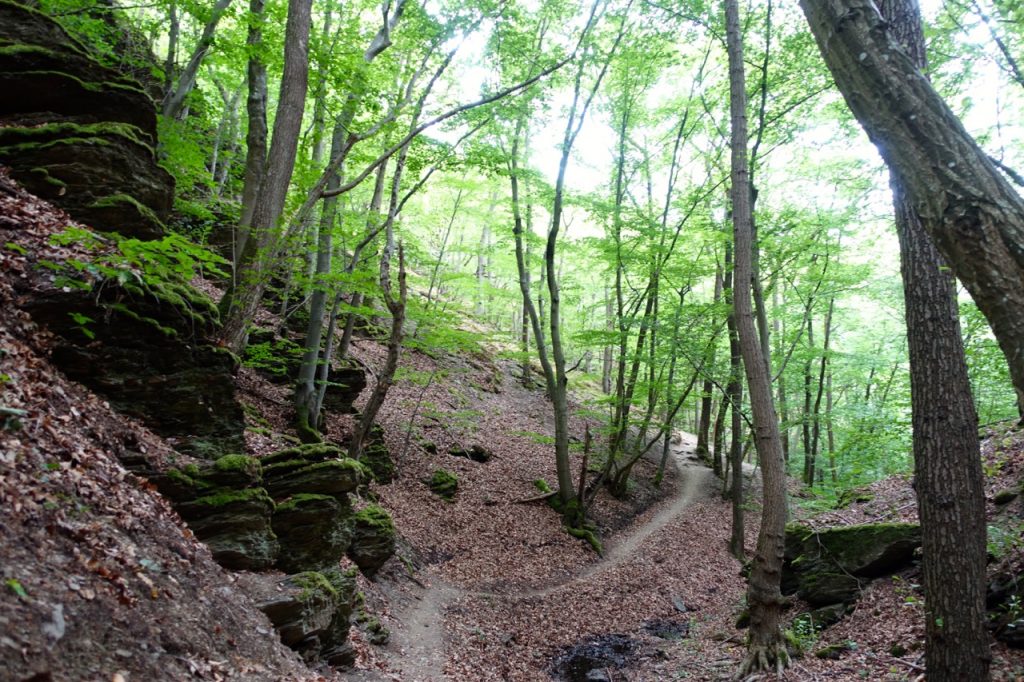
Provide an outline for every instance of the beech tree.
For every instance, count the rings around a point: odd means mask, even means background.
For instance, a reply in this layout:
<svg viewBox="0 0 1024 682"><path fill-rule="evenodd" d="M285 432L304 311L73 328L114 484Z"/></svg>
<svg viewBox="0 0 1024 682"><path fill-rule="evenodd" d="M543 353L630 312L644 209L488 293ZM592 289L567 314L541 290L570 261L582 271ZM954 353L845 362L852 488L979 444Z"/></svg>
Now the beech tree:
<svg viewBox="0 0 1024 682"><path fill-rule="evenodd" d="M784 603L780 587L786 520L785 476L779 427L772 394L767 355L769 349L763 346L755 324L751 298L752 261L754 253L747 145L746 88L738 0L726 0L725 7L729 68L731 127L731 195L735 249L733 300L737 334L749 391L756 446L762 469L763 490L761 526L749 581L748 602L751 617L747 656L742 665L742 674L766 670L780 671L788 665L789 657L780 622ZM732 475L742 477L741 469Z"/></svg>
<svg viewBox="0 0 1024 682"><path fill-rule="evenodd" d="M926 605L926 666L930 681L987 680L990 655L985 624L985 587L986 543L985 500L976 415L959 323L954 280L928 235L925 225L932 218L920 216L911 204L897 174L891 176L902 265L910 366L916 491L922 527L922 566ZM884 0L879 8L908 55L922 70L926 67L925 45L916 0Z"/></svg>
<svg viewBox="0 0 1024 682"><path fill-rule="evenodd" d="M1008 363L1020 406L1024 404L1024 200L966 130L899 43L872 0L801 0L801 4L825 61L849 107L882 155L946 262L985 315Z"/></svg>

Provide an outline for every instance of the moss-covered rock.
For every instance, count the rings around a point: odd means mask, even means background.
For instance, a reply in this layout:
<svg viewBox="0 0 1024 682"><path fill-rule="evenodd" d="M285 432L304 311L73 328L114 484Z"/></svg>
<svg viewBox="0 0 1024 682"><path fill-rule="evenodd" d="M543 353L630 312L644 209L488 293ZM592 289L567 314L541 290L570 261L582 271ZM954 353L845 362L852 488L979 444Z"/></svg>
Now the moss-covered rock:
<svg viewBox="0 0 1024 682"><path fill-rule="evenodd" d="M321 647L320 658L335 667L352 665L355 659L355 652L348 639L356 589L356 574L353 570L347 571L332 568L321 572L335 590L336 598L335 609L330 625L320 636Z"/></svg>
<svg viewBox="0 0 1024 682"><path fill-rule="evenodd" d="M363 366L355 361L350 360L341 362L333 366L330 371L329 380L324 396L323 409L326 414L350 414L356 411L352 405L367 385L366 372Z"/></svg>
<svg viewBox="0 0 1024 682"><path fill-rule="evenodd" d="M396 537L395 528L391 517L386 510L376 505L369 505L356 513L353 519L353 533L351 543L348 549L348 555L357 566L368 576L373 576L396 551Z"/></svg>
<svg viewBox="0 0 1024 682"><path fill-rule="evenodd" d="M915 524L893 524L854 525L815 531L805 526L795 524L787 525L785 555L782 581L783 593L795 593L816 607L855 600L862 586L874 578L893 573L910 564L921 542L920 527Z"/></svg>
<svg viewBox="0 0 1024 682"><path fill-rule="evenodd" d="M352 539L352 512L347 500L319 494L298 494L275 508L271 525L282 546L277 565L282 571L317 570L335 566L345 553Z"/></svg>
<svg viewBox="0 0 1024 682"><path fill-rule="evenodd" d="M835 505L837 509L846 508L855 503L864 503L869 502L874 499L875 495L872 491L865 487L855 487L841 492L838 497Z"/></svg>
<svg viewBox="0 0 1024 682"><path fill-rule="evenodd" d="M278 632L282 643L305 654L310 660L319 653L320 644L319 638L331 628L339 600L338 590L323 574L312 571L305 571L279 580L273 589L255 596L258 608L265 613Z"/></svg>
<svg viewBox="0 0 1024 682"><path fill-rule="evenodd" d="M428 482L428 486L433 493L438 495L447 501L451 501L454 497L458 489L458 480L455 474L445 469L437 469L432 475Z"/></svg>
<svg viewBox="0 0 1024 682"><path fill-rule="evenodd" d="M346 458L328 460L309 464L295 460L281 462L264 467L264 482L274 499L279 499L294 495L310 493L343 497L348 493L356 490L361 483L369 478L368 470L360 463L354 460Z"/></svg>
<svg viewBox="0 0 1024 682"><path fill-rule="evenodd" d="M215 560L222 565L233 570L261 570L270 567L278 557L279 545L271 526L271 513L275 505L263 488L251 488L243 490L220 490L177 505L177 509L197 538L209 546Z"/></svg>
<svg viewBox="0 0 1024 682"><path fill-rule="evenodd" d="M370 471L374 480L378 483L383 484L391 483L394 479L396 471L390 452L385 442L383 429L375 424L371 428L364 445L360 460Z"/></svg>
<svg viewBox="0 0 1024 682"><path fill-rule="evenodd" d="M87 47L73 38L54 19L24 5L6 1L0 3L0 92L17 94L2 98L0 113L5 125L0 130L0 162L11 167L12 176L32 192L66 209L73 217L99 229L144 238L161 236L172 207L174 180L158 163L154 151L156 139L156 113L153 101L137 83L100 63Z"/></svg>

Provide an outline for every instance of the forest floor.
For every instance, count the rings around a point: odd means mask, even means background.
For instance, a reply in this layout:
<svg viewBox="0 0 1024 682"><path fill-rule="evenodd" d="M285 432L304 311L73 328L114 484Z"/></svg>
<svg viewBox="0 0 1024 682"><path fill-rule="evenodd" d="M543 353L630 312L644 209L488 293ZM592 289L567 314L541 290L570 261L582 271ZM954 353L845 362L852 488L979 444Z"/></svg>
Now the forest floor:
<svg viewBox="0 0 1024 682"><path fill-rule="evenodd" d="M593 516L606 549L603 558L563 530L557 514L542 503L519 503L536 494L535 480L554 481L551 411L542 391L519 384L516 365L492 352L429 355L410 350L379 418L400 473L395 481L372 492L393 515L402 538L399 554L374 581L360 580L366 609L392 631L390 643L376 647L358 626L351 631L358 655L355 671L310 670L276 640L267 620L150 486L125 472L117 457L128 450L156 460L173 455L170 445L58 372L48 361L51 338L19 311L12 284L31 267L26 253L58 259L47 237L70 223L66 215L21 192L0 171L0 298L0 372L3 407L19 411L18 428L0 432L0 500L6 513L0 524L0 680L262 679L452 681L583 679L591 667L591 680L730 680L744 653L744 631L734 628L746 591L739 564L727 551L732 509L720 496L721 481L692 457L692 440L678 446L661 486L654 486L658 458L640 460L626 500L600 495ZM923 603L915 570L873 582L848 618L804 642L810 651L832 643L855 643L840 659L798 658L786 680L916 680L922 669ZM247 450L258 455L290 444L289 389L243 367L238 376L239 396L248 406ZM914 494L908 477L895 477L870 485L871 500L810 518L814 524L843 524L883 520L915 520ZM992 429L984 450L988 499L1018 483L1024 473L1024 437L1015 429ZM1024 679L1024 656L995 644L994 680ZM451 503L432 494L424 482L439 467L456 473L460 489ZM356 339L352 354L373 369L383 365L384 349L377 341ZM353 418L334 414L327 428L330 439L344 442ZM571 432L581 437L595 405L575 404ZM758 516L752 493L747 516L747 552L753 550ZM476 444L492 456L485 464L449 454Z"/></svg>

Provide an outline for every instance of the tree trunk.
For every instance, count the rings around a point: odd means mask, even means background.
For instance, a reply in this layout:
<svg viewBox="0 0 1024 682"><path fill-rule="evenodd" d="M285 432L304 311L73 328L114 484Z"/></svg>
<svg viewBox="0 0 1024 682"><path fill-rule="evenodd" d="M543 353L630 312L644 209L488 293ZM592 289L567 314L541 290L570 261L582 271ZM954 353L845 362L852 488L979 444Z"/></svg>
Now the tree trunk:
<svg viewBox="0 0 1024 682"><path fill-rule="evenodd" d="M264 174L267 154L268 134L266 110L267 106L267 78L266 67L259 57L259 52L262 48L262 23L264 19L265 0L250 0L250 10L247 46L250 53L247 66L248 92L246 106L248 125L246 140L247 151L243 183L241 214L238 232L234 241L233 264L236 272L249 235L253 212Z"/></svg>
<svg viewBox="0 0 1024 682"><path fill-rule="evenodd" d="M295 164L298 139L304 111L308 79L309 38L312 0L290 0L285 33L284 67L272 141L267 160L265 173L253 211L252 224L253 235L248 239L240 261L249 263L249 272L243 273L238 287L227 301L221 338L227 347L238 353L244 348L249 324L260 305L266 284L264 269L259 262L262 251L273 250L286 197Z"/></svg>
<svg viewBox="0 0 1024 682"><path fill-rule="evenodd" d="M194 87L200 66L213 45L214 34L219 22L232 0L217 0L211 10L211 14L205 26L198 42L188 62L178 78L177 85L173 88L169 88L162 104L162 114L169 118L177 118L182 112L186 97Z"/></svg>
<svg viewBox="0 0 1024 682"><path fill-rule="evenodd" d="M711 424L711 413L713 406L712 396L713 386L710 373L714 366L716 345L714 344L709 347L704 363L707 372L702 386L700 408L697 436L696 454L705 459L709 459L709 439ZM713 301L716 306L721 300L723 284L722 268L718 267L715 276L715 283Z"/></svg>
<svg viewBox="0 0 1024 682"><path fill-rule="evenodd" d="M922 530L922 567L926 604L926 667L929 681L988 680L990 657L985 621L985 581L986 547L985 504L976 414L965 359L955 293L955 283L929 236L942 228L925 228L932 217L918 214L896 171L891 176L900 248L908 332L916 490ZM926 69L925 46L916 0L885 0L880 4L893 32L917 66Z"/></svg>
<svg viewBox="0 0 1024 682"><path fill-rule="evenodd" d="M725 247L725 279L724 286L725 300L730 306L727 322L730 353L730 373L726 391L731 412L730 441L727 469L732 472L732 479L726 478L726 483L729 487L732 512L732 521L730 539L730 553L741 562L745 560L745 531L743 503L742 450L742 439L744 430L742 416L742 360L736 327L734 287L734 270L732 260L732 245L727 243Z"/></svg>
<svg viewBox="0 0 1024 682"><path fill-rule="evenodd" d="M875 143L911 207L920 218L944 260L968 290L987 319L1008 362L1020 406L1024 398L1024 201L972 138L899 43L899 37L881 17L872 0L800 0L825 61L850 108Z"/></svg>
<svg viewBox="0 0 1024 682"><path fill-rule="evenodd" d="M749 580L748 601L751 617L747 656L742 666L744 674L765 670L780 670L788 664L789 659L780 624L783 601L780 588L786 516L786 507L781 439L771 391L769 369L765 356L768 349L762 346L754 322L750 293L753 250L747 155L746 97L742 39L740 29L738 0L726 0L726 26L730 79L732 205L735 247L734 306L740 347L748 384L757 451L761 466L763 483L762 517L757 547Z"/></svg>
<svg viewBox="0 0 1024 682"><path fill-rule="evenodd" d="M330 288L327 280L330 273L333 248L332 235L337 209L338 197L332 197L324 201L317 238L315 277L313 282L303 356L297 381L294 399L296 415L296 426L299 437L305 442L320 442L318 431L319 413L315 380L317 376L320 362L330 365L331 357L327 353L322 359L320 353L324 318ZM332 137L331 156L338 154L348 132L343 126L336 126ZM339 172L328 186L339 186L341 180Z"/></svg>

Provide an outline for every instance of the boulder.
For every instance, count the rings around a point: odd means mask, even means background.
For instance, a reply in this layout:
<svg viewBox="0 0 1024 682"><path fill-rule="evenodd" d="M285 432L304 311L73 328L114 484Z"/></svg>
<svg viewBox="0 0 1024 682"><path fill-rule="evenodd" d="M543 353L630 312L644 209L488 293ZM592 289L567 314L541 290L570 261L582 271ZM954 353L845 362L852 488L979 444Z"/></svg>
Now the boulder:
<svg viewBox="0 0 1024 682"><path fill-rule="evenodd" d="M303 494L295 495L287 501L277 506L273 513L272 527L280 542L281 550L277 565L283 571L317 570L334 567L345 553L353 536L352 511L347 500L319 494Z"/></svg>
<svg viewBox="0 0 1024 682"><path fill-rule="evenodd" d="M278 632L283 644L314 657L319 649L319 637L329 629L335 614L338 597L336 589L322 574L312 571L305 571L285 578L277 582L274 590L253 595L259 609L265 613Z"/></svg>
<svg viewBox="0 0 1024 682"><path fill-rule="evenodd" d="M355 412L353 404L366 386L366 373L362 365L350 360L346 360L339 363L331 368L322 406L325 413L338 414L350 414Z"/></svg>
<svg viewBox="0 0 1024 682"><path fill-rule="evenodd" d="M378 505L370 505L356 512L354 517L351 543L347 554L366 576L373 576L395 552L396 546L394 524L389 514Z"/></svg>
<svg viewBox="0 0 1024 682"><path fill-rule="evenodd" d="M279 500L296 494L316 494L342 497L353 491L371 475L362 464L345 456L341 450L334 445L317 443L297 446L274 453L263 458L263 473L265 484L272 497Z"/></svg>
<svg viewBox="0 0 1024 682"><path fill-rule="evenodd" d="M281 578L256 574L239 575L238 586L249 593L274 626L284 644L300 652L309 663L320 660L335 666L351 664L353 651L348 639L355 592L354 573L333 569L322 571L304 571Z"/></svg>
<svg viewBox="0 0 1024 682"><path fill-rule="evenodd" d="M782 582L783 594L795 594L816 607L856 600L862 586L874 578L891 574L910 565L921 542L920 527L915 524L869 524L839 527L816 532L805 526L793 524L787 527Z"/></svg>
<svg viewBox="0 0 1024 682"><path fill-rule="evenodd" d="M271 525L271 514L274 504L263 488L251 488L243 490L224 490L199 497L190 501L179 503L176 508L197 538L209 547L215 560L222 565L233 570L261 570L271 567L277 558L280 547Z"/></svg>
<svg viewBox="0 0 1024 682"><path fill-rule="evenodd" d="M370 471L374 480L381 484L388 484L394 480L396 469L389 450L385 442L383 428L375 424L371 427L359 459Z"/></svg>
<svg viewBox="0 0 1024 682"><path fill-rule="evenodd" d="M137 82L102 64L86 46L68 34L57 21L27 6L7 0L0 1L0 122L0 162L11 167L12 176L34 193L65 209L75 218L98 229L146 239L162 236L173 203L174 179L156 160L156 110L152 99Z"/></svg>
<svg viewBox="0 0 1024 682"><path fill-rule="evenodd" d="M337 595L334 612L330 625L320 636L321 649L320 658L330 665L336 667L352 665L355 661L355 651L348 639L351 619L356 591L355 573L351 571L344 572L336 568L320 572L335 589Z"/></svg>
<svg viewBox="0 0 1024 682"><path fill-rule="evenodd" d="M427 483L431 491L447 501L451 501L454 497L458 488L458 480L456 475L444 469L436 469Z"/></svg>

